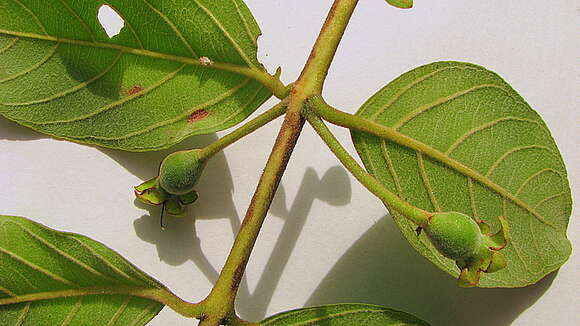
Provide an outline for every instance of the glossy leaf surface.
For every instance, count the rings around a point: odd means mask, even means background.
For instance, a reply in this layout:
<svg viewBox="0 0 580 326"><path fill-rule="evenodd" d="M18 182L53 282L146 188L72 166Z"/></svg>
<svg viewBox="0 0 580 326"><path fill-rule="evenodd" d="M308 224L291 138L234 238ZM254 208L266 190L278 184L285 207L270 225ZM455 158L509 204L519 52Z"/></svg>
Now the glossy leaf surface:
<svg viewBox="0 0 580 326"><path fill-rule="evenodd" d="M145 325L163 308L163 304L151 299L172 296L162 285L136 268L112 250L97 242L78 234L58 232L21 217L0 216L0 325L34 326L41 325L96 325Z"/></svg>
<svg viewBox="0 0 580 326"><path fill-rule="evenodd" d="M355 146L367 169L392 191L416 206L432 212L458 211L491 224L493 230L499 230L498 216L505 216L509 224L512 240L502 252L506 255L508 267L492 274L483 273L479 287L519 287L535 283L544 276L560 267L568 258L571 250L566 231L571 210L571 196L565 167L558 149L546 125L537 113L504 81L496 74L476 65L456 62L439 62L420 67L404 74L374 95L362 106L357 115L391 128L398 134L398 140L392 141L353 131ZM460 272L452 260L443 257L431 244L424 233L417 237L416 226L396 214L394 218L411 245L440 268L456 277Z"/></svg>
<svg viewBox="0 0 580 326"><path fill-rule="evenodd" d="M260 29L242 0L109 0L54 0L48 1L26 0L0 0L0 114L21 124L50 135L78 142L132 151L145 151L166 148L191 135L209 133L229 127L243 120L272 95L270 91L253 79L207 66L208 60L264 71L256 56ZM124 27L117 36L109 38L97 18L97 12L103 4L112 7L124 20Z"/></svg>
<svg viewBox="0 0 580 326"><path fill-rule="evenodd" d="M311 307L284 312L270 317L260 322L259 325L268 326L303 326L307 325L318 326L357 326L361 325L370 326L428 326L427 323L409 314L391 309L374 305L362 304L335 304L325 306Z"/></svg>

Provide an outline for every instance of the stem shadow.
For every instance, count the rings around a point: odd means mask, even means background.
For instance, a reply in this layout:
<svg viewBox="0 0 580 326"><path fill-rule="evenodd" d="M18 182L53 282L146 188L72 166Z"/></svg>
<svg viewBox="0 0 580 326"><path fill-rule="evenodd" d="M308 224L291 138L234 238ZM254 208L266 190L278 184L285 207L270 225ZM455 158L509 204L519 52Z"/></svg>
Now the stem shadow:
<svg viewBox="0 0 580 326"><path fill-rule="evenodd" d="M313 204L316 198L334 206L342 206L351 202L351 186L349 177L342 166L335 166L326 171L321 179L312 167L306 169L297 194L289 209L286 205L286 196L283 187L279 187L270 209L270 214L284 219L285 223L275 244L269 259L255 289L251 294L248 290L240 291L237 307L241 315L250 320L260 320L264 318L274 293L296 244Z"/></svg>
<svg viewBox="0 0 580 326"><path fill-rule="evenodd" d="M214 284L217 279L218 273L201 250L196 231L195 222L199 219L229 219L233 231L238 232L240 221L232 199L233 188L233 182L224 153L217 153L208 163L202 175L198 184L195 188L199 194L199 199L193 204L188 206L186 216L178 218L166 215L164 219L166 230L161 230L160 223L160 217L161 207L146 205L137 200L133 201L138 208L146 209L148 213L135 220L133 224L136 233L139 238L156 246L159 259L169 265L178 266L190 260L194 262L208 280ZM159 166L165 156L179 150L204 147L218 138L215 134L192 137L169 149L155 152L135 153L125 152L106 149L99 149L116 161L131 173L143 180L147 180L157 175ZM215 205L218 200L220 205Z"/></svg>
<svg viewBox="0 0 580 326"><path fill-rule="evenodd" d="M134 221L134 229L139 238L156 246L159 259L169 265L177 266L191 260L211 283L215 284L220 272L213 266L202 251L196 232L195 221L199 219L229 219L232 233L237 234L241 224L241 219L232 200L233 182L227 161L223 153L218 153L208 163L196 188L200 198L188 208L187 216L181 218L167 217L164 221L166 229L162 231L159 224L160 207L148 206L135 199L135 205L149 212ZM285 220L283 228L254 291L250 292L246 277L243 278L238 294L237 307L240 314L249 320L262 320L265 314L312 206L316 198L335 206L347 205L351 198L350 179L342 166L336 166L327 170L321 178L313 168L306 168L297 196L289 208L286 204L286 195L282 184L278 189L270 210L270 214ZM145 180L157 175L159 164L165 156L177 150L203 147L218 138L214 134L192 138L168 150L157 152L136 153L124 152L106 149L99 149L140 179Z"/></svg>
<svg viewBox="0 0 580 326"><path fill-rule="evenodd" d="M557 273L552 273L535 285L516 289L500 289L458 288L456 280L436 267L416 252L406 241L391 218L387 215L370 228L340 259L307 301L307 306L342 302L355 302L376 304L400 309L415 315L434 325L508 326L526 309L533 304L550 286Z"/></svg>

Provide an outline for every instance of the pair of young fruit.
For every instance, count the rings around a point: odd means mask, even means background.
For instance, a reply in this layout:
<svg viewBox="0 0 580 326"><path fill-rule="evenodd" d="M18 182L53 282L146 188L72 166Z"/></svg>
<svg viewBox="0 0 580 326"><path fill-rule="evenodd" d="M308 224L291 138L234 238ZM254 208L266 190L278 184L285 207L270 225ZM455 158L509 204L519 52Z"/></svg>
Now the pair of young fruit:
<svg viewBox="0 0 580 326"><path fill-rule="evenodd" d="M505 257L498 251L505 247L509 237L508 226L504 217L499 218L501 229L495 234L491 234L489 226L483 221L475 221L467 215L456 212L447 212L443 213L436 213L431 216L428 223L420 228L424 230L432 243L443 256L454 260L461 271L459 282L461 286L477 286L481 272L491 273L506 267ZM184 205L191 204L197 200L198 194L193 188L197 183L204 168L207 160L200 149L194 149L185 151L178 151L167 156L161 163L158 176L135 187L135 195L143 202L155 205L163 205L163 211L173 215L184 215L185 211Z"/></svg>

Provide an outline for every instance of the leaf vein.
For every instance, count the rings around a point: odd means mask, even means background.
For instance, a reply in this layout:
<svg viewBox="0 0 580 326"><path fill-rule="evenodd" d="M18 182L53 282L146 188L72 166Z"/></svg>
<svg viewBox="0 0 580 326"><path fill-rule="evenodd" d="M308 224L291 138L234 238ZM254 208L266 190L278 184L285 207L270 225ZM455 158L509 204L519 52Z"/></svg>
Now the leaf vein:
<svg viewBox="0 0 580 326"><path fill-rule="evenodd" d="M42 23L38 17L39 16L35 13L23 3L19 0L14 0L12 1L16 3L19 5L26 11L30 14L35 21L35 22L40 28L45 35L49 35L45 27Z"/></svg>
<svg viewBox="0 0 580 326"><path fill-rule="evenodd" d="M103 274L86 264L76 258L61 250L56 246L36 234L24 226L18 223L13 223L19 226L22 230L48 247L54 251L61 256L78 265L82 268L91 273L98 276L106 279L110 281L117 281L109 276Z"/></svg>
<svg viewBox="0 0 580 326"><path fill-rule="evenodd" d="M149 310L153 308L153 307L158 304L155 302L151 302L150 304L146 306L143 310L134 320L129 326L134 326L138 324L144 317L145 319L146 314L151 312Z"/></svg>
<svg viewBox="0 0 580 326"><path fill-rule="evenodd" d="M511 121L523 121L527 122L534 123L543 128L537 121L529 119L516 117L510 117L503 117L489 122L480 126L478 126L470 130L461 136L450 146L446 152L447 155L449 155L460 145L464 142L471 136L481 131L492 127L502 122Z"/></svg>
<svg viewBox="0 0 580 326"><path fill-rule="evenodd" d="M70 286L79 287L78 285L64 278L28 261L27 260L4 248L0 248L0 252L4 253L9 257L43 274L57 281Z"/></svg>
<svg viewBox="0 0 580 326"><path fill-rule="evenodd" d="M27 102L19 103L1 103L2 105L11 106L27 106L49 102L66 96L81 90L87 87L93 83L97 81L109 72L116 64L122 56L124 52L119 52L117 56L111 63L111 64L98 74L92 78L75 86L68 89L52 95L48 97ZM52 121L44 121L36 124L46 124L57 123Z"/></svg>
<svg viewBox="0 0 580 326"><path fill-rule="evenodd" d="M0 292L3 292L8 295L12 297L15 297L16 295L15 293L4 287L0 286Z"/></svg>
<svg viewBox="0 0 580 326"><path fill-rule="evenodd" d="M93 32L82 18L67 4L62 0L58 0L61 4L64 7L80 22L83 27L88 33L91 39L91 40L95 41L96 40Z"/></svg>
<svg viewBox="0 0 580 326"><path fill-rule="evenodd" d="M567 194L566 192L560 192L560 193L549 196L541 200L537 203L535 204L533 208L536 209L542 205L546 202L556 198L559 197L563 196Z"/></svg>
<svg viewBox="0 0 580 326"><path fill-rule="evenodd" d="M482 84L463 90L441 98L433 102L419 107L402 118L396 123L392 127L397 130L407 123L421 114L429 110L439 106L443 104L448 103L479 90L492 88L493 89L500 89L506 91L503 87L493 84Z"/></svg>
<svg viewBox="0 0 580 326"><path fill-rule="evenodd" d="M20 37L13 37L13 38L5 47L1 48L0 49L0 54L4 53L5 52L11 48L18 42L19 38Z"/></svg>
<svg viewBox="0 0 580 326"><path fill-rule="evenodd" d="M67 236L67 238L71 239L78 242L79 244L85 248L93 255L106 265L125 278L130 281L134 281L134 279L116 266L111 263L107 260L101 255L92 248L79 239L75 237ZM140 278L139 281L143 281Z"/></svg>
<svg viewBox="0 0 580 326"><path fill-rule="evenodd" d="M106 326L113 326L121 316L128 306L129 303L132 298L132 296L127 296L123 302L123 303L115 313L109 321Z"/></svg>
<svg viewBox="0 0 580 326"><path fill-rule="evenodd" d="M216 25L224 35L230 42L245 62L251 67L256 67L253 63L247 56L241 48L240 46L226 30L219 20L204 6L197 0L192 1L198 6L213 20Z"/></svg>
<svg viewBox="0 0 580 326"><path fill-rule="evenodd" d="M296 323L290 324L293 326L297 326L312 325L313 323L338 317L344 317L350 315L361 313L380 313L384 311L381 309L372 309L366 308L368 309L358 309L330 314L310 319ZM262 324L262 326L270 324L275 321L285 318L292 314L285 314L278 318L274 318ZM299 310L294 313L299 313L303 312L303 310Z"/></svg>
<svg viewBox="0 0 580 326"><path fill-rule="evenodd" d="M489 177L501 163L502 162L508 157L514 153L518 152L519 151L531 149L540 149L545 150L553 154L552 150L549 148L545 146L541 145L525 145L527 146L522 146L516 147L506 152L493 163L489 169L484 175L485 177Z"/></svg>
<svg viewBox="0 0 580 326"><path fill-rule="evenodd" d="M184 37L180 30L176 27L172 20L164 14L159 10L151 5L147 0L140 0L144 3L154 12L163 19L172 30L187 48L189 50L193 57L197 58L199 57Z"/></svg>
<svg viewBox="0 0 580 326"><path fill-rule="evenodd" d="M108 6L115 11L117 15L118 15L122 18L124 22L124 26L126 26L131 32L135 38L135 39L139 45L140 49L144 49L143 43L132 24L129 21L122 13L114 9L114 8L108 1L102 0L103 4L104 4Z"/></svg>
<svg viewBox="0 0 580 326"><path fill-rule="evenodd" d="M246 33L250 39L254 46L257 46L257 37L253 36L246 18L242 13L239 5L238 0L234 0L232 1L236 9L236 10L242 21L245 29Z"/></svg>
<svg viewBox="0 0 580 326"><path fill-rule="evenodd" d="M543 169L538 171L524 180L517 190L514 195L517 197L520 193L529 182L540 175L546 173L550 172L556 174L560 179L564 179L560 172L552 168L545 168Z"/></svg>
<svg viewBox="0 0 580 326"><path fill-rule="evenodd" d="M395 187L399 196L404 200L404 196L403 191L399 177L395 169L394 170L394 165L390 156L387 145L385 140L381 140L381 152L387 164L387 167L390 174L394 181Z"/></svg>
<svg viewBox="0 0 580 326"><path fill-rule="evenodd" d="M160 79L155 83L148 87L137 93L112 102L107 105L97 109L94 111L84 115L79 116L74 118L61 120L40 122L35 124L41 125L58 124L70 123L88 119L93 117L104 112L112 109L136 98L144 95L160 87L173 78L187 65L184 64L174 71L167 74Z"/></svg>
<svg viewBox="0 0 580 326"><path fill-rule="evenodd" d="M72 308L67 315L61 326L66 326L70 325L73 320L76 316L79 310L81 309L82 305L83 297L79 297L79 299Z"/></svg>
<svg viewBox="0 0 580 326"><path fill-rule="evenodd" d="M530 232L531 242L536 251L536 255L535 259L540 259L540 256L543 261L543 257L541 255L542 252L539 247L536 238L537 240L537 237L534 231L533 220L534 219L528 219L528 226L530 230Z"/></svg>
<svg viewBox="0 0 580 326"><path fill-rule="evenodd" d="M240 110L236 111L235 111L225 118L219 122L216 122L216 123L198 131L199 132L201 133L205 130L210 130L214 128L219 125L222 125L225 121L226 123L228 122L235 118L235 116L241 112L245 108L249 106L258 95L258 94L266 87L262 85L262 86L256 89L256 90L246 105L241 106Z"/></svg>
<svg viewBox="0 0 580 326"><path fill-rule="evenodd" d="M120 140L129 138L134 137L139 135L162 127L182 120L193 113L197 111L201 110L221 102L234 94L242 88L248 84L251 79L248 78L244 80L236 86L228 90L224 93L217 97L214 97L208 101L199 105L194 108L171 119L164 120L154 124L146 128L120 136L116 137L101 137L97 136L81 137L77 138L85 138L105 140ZM234 115L238 113L243 110L243 106L239 111L235 111ZM220 124L222 123L220 120Z"/></svg>
<svg viewBox="0 0 580 326"><path fill-rule="evenodd" d="M468 183L468 190L470 201L471 211L472 209L472 215L475 220L479 220L478 214L477 212L477 208L475 196L474 189L473 181L471 177L467 177Z"/></svg>
<svg viewBox="0 0 580 326"><path fill-rule="evenodd" d="M370 120L376 120L379 115L384 112L388 109L401 98L401 97L415 86L443 72L454 68L452 66L448 66L436 70L432 72L422 76L412 81L395 94L385 105L382 109L377 110L374 114L369 117ZM364 111L359 113L363 115ZM379 92L377 95L381 94ZM370 105L367 107L371 107Z"/></svg>
<svg viewBox="0 0 580 326"><path fill-rule="evenodd" d="M377 136L388 139L400 145L420 152L444 164L462 174L473 178L473 179L519 206L547 225L557 229L554 225L546 221L544 217L535 211L527 204L490 179L489 177L483 175L455 159L436 149L426 144L412 138L392 128L380 125L381 131Z"/></svg>
<svg viewBox="0 0 580 326"><path fill-rule="evenodd" d="M32 288L32 289L37 290L39 289L37 285L33 283L19 270L9 265L8 264L7 268L10 269L13 274L17 275L22 279L23 283L25 283Z"/></svg>
<svg viewBox="0 0 580 326"><path fill-rule="evenodd" d="M0 84L4 83L8 81L13 80L31 72L37 69L47 62L53 57L61 43L57 42L57 44L46 54L44 58L39 61L35 64L21 71L8 76L2 79L0 79Z"/></svg>
<svg viewBox="0 0 580 326"><path fill-rule="evenodd" d="M437 212L441 212L443 210L442 209L438 202L426 171L422 154L418 151L416 151L417 162L421 178L425 187L430 200L433 206Z"/></svg>
<svg viewBox="0 0 580 326"><path fill-rule="evenodd" d="M535 275L535 274L530 267L526 261L523 257L517 245L516 246L517 241L510 241L510 243L513 249L515 254L521 262L525 270L531 275ZM507 212L507 202L505 198L503 198L502 201L502 215L506 217L508 217L509 222L509 218Z"/></svg>
<svg viewBox="0 0 580 326"><path fill-rule="evenodd" d="M30 302L28 303L27 303L23 309L22 313L20 314L18 319L16 322L15 326L19 326L23 325L29 313L31 304Z"/></svg>
<svg viewBox="0 0 580 326"><path fill-rule="evenodd" d="M420 243L428 250L434 253L433 257L437 259L441 265L446 265L448 260L439 254L438 253L435 248L431 245L430 241L427 241L427 245L423 240L420 240ZM391 215L396 221L402 219L401 224L410 229L409 223L406 219L399 216L400 214L393 210L390 210L387 204L384 203ZM376 175L376 166L372 160L368 160L368 165L367 169L370 174ZM369 145L367 141L363 139L362 144L362 150L368 158L370 156L370 152ZM399 196L405 200L405 195L402 189L400 190ZM393 171L395 171L394 166L393 167Z"/></svg>

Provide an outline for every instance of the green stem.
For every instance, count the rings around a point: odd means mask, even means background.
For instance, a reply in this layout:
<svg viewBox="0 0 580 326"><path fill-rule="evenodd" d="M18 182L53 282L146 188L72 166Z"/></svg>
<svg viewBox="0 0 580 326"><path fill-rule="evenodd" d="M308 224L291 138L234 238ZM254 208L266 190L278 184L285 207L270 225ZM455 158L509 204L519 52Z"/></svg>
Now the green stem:
<svg viewBox="0 0 580 326"><path fill-rule="evenodd" d="M319 116L330 123L347 128L371 134L381 138L384 138L411 149L416 150L440 161L445 162L462 173L468 168L449 161L443 154L424 144L399 132L394 128L385 126L364 118L341 111L329 105L319 96L313 96L309 101L311 109ZM468 171L466 175L471 175Z"/></svg>
<svg viewBox="0 0 580 326"><path fill-rule="evenodd" d="M202 159L208 159L228 146L277 118L285 113L287 105L286 101L282 101L270 109L261 114L230 133L226 135L202 149L200 155Z"/></svg>
<svg viewBox="0 0 580 326"><path fill-rule="evenodd" d="M335 0L331 8L315 44L311 52L306 65L299 79L302 83L303 88L302 92L305 96L309 96L322 93L323 85L337 49L350 19L359 0Z"/></svg>
<svg viewBox="0 0 580 326"><path fill-rule="evenodd" d="M281 82L279 78L279 74L271 75L264 70L253 68L224 63L213 62L206 67L237 73L241 75L249 77L257 81L268 88L273 94L275 96L280 99L284 99L289 95L290 87L285 85Z"/></svg>
<svg viewBox="0 0 580 326"><path fill-rule="evenodd" d="M340 161L351 173L359 182L380 199L389 207L400 213L411 221L419 226L423 227L428 224L429 218L432 214L428 212L416 207L409 203L403 200L398 196L390 191L374 177L364 170L339 142L320 118L314 114L307 111L305 114L307 120L330 149Z"/></svg>
<svg viewBox="0 0 580 326"><path fill-rule="evenodd" d="M204 301L204 305L207 309L208 320L207 325L217 326L220 318L231 317L234 313L234 302L239 285L254 245L273 197L297 140L302 124L299 120L294 119L295 115L287 115L274 146L250 204L226 262L214 287L209 295Z"/></svg>
<svg viewBox="0 0 580 326"><path fill-rule="evenodd" d="M304 119L301 114L305 100L308 96L321 93L323 84L327 73L341 38L358 0L335 0L307 62L299 78L293 85L288 100L288 107L285 118L265 167L238 234L226 262L214 287L203 303L207 317L199 324L205 326L217 326L224 318L235 319L234 304L238 288L256 240L266 215L304 124Z"/></svg>

